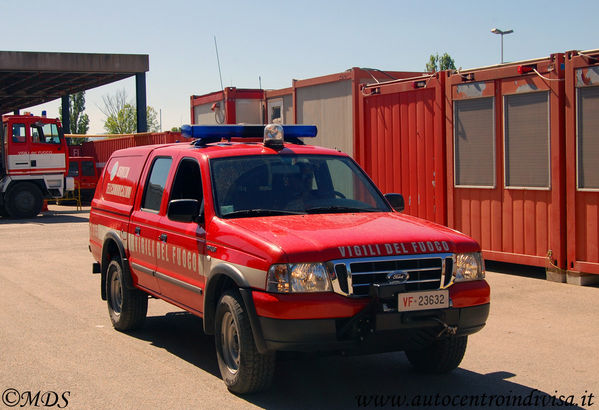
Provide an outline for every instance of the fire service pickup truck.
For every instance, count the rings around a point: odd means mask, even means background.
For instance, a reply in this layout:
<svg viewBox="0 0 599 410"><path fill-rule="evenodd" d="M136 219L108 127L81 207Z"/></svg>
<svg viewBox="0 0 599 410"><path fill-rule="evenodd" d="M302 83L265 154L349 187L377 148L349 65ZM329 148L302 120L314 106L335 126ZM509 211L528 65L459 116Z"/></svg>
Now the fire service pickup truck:
<svg viewBox="0 0 599 410"><path fill-rule="evenodd" d="M97 187L90 214L90 249L94 257L93 272L101 275L101 298L107 302L110 319L117 330L126 331L142 326L146 316L149 296L161 299L202 318L205 333L215 336L216 353L222 378L231 392L246 393L266 389L272 381L276 351L311 351L352 354L403 351L416 370L444 373L458 367L464 355L468 336L484 327L489 313L490 292L478 243L454 230L401 213L404 206L401 194L382 195L362 169L347 155L332 149L305 145L300 138L316 136L315 126L271 126L183 126L183 133L196 139L194 143L134 147L115 152L106 164Z"/></svg>

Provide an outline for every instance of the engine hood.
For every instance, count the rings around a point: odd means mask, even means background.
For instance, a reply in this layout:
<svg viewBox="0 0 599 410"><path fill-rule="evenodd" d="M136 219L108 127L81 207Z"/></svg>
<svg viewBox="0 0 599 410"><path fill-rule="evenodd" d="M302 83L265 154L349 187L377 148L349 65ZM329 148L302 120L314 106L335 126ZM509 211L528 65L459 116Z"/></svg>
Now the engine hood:
<svg viewBox="0 0 599 410"><path fill-rule="evenodd" d="M247 218L219 220L232 230L231 234L251 237L263 243L263 250L272 256L272 262L314 262L348 258L376 257L417 254L479 251L480 247L474 240L461 233L434 223L410 216L394 212L384 213L317 214ZM276 248L277 252L267 252Z"/></svg>

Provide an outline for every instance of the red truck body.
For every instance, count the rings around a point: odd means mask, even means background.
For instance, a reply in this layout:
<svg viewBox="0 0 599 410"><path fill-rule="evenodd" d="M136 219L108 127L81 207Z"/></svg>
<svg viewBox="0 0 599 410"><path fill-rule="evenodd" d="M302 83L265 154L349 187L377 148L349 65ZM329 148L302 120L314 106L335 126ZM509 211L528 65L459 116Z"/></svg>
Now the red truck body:
<svg viewBox="0 0 599 410"><path fill-rule="evenodd" d="M2 117L2 153L0 157L0 214L13 217L31 217L37 215L41 210L44 198L58 198L63 196L65 191L73 188L73 182L71 178L66 178L68 158L68 150L59 120L31 115L11 115Z"/></svg>
<svg viewBox="0 0 599 410"><path fill-rule="evenodd" d="M413 365L426 371L443 372L457 367L465 351L467 336L483 328L488 315L490 296L478 243L459 232L400 212L404 201L398 194L383 196L352 158L336 150L304 145L295 140L283 144L231 142L204 143L200 139L195 145L179 144L134 147L115 152L108 161L99 181L90 214L90 247L94 260L94 272L101 274L101 295L107 302L114 328L124 331L142 325L149 295L155 296L203 318L205 332L216 336L217 354L223 379L231 391L245 393L266 388L271 381L276 350L308 351L369 352L405 350ZM220 134L249 128L195 127L198 131Z"/></svg>

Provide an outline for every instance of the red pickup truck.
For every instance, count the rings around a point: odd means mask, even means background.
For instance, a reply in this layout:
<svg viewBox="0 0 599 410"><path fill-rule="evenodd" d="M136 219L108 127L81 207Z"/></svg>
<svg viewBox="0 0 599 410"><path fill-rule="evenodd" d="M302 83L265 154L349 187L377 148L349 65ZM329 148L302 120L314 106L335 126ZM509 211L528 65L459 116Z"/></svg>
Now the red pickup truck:
<svg viewBox="0 0 599 410"><path fill-rule="evenodd" d="M107 163L98 184L90 215L90 249L94 257L93 272L101 274L101 297L107 301L110 318L116 330L125 331L141 326L146 316L149 295L164 300L202 318L205 333L215 335L217 357L223 380L232 392L247 393L268 388L273 376L276 351L324 351L352 354L403 350L414 367L428 372L447 372L459 366L466 349L467 337L484 327L489 313L490 292L478 243L459 232L404 214L401 194L382 194L358 165L349 156L335 150L305 145L300 138L317 135L315 126L262 126L183 126L183 133L196 139L194 143L136 147L115 152Z"/></svg>

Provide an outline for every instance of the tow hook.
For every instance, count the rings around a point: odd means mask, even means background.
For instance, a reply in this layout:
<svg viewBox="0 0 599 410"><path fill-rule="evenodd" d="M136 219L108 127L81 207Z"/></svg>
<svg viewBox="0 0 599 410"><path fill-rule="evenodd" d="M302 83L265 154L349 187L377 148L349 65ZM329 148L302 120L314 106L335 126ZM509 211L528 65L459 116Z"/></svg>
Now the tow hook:
<svg viewBox="0 0 599 410"><path fill-rule="evenodd" d="M453 336L457 333L458 327L456 326L451 326L440 320L441 319L434 318L434 320L441 324L443 328L436 337L437 339L445 335L449 336Z"/></svg>

